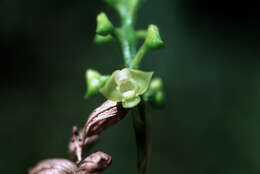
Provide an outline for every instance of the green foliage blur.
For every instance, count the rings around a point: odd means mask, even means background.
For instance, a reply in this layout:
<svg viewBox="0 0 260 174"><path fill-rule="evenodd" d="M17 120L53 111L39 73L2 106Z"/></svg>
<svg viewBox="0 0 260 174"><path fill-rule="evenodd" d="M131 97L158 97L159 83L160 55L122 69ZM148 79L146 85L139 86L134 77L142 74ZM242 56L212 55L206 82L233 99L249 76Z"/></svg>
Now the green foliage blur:
<svg viewBox="0 0 260 174"><path fill-rule="evenodd" d="M164 110L154 110L149 106L148 110L152 115L153 128L152 135L153 141L150 174L166 173L173 174L258 174L260 170L260 55L259 47L260 33L260 8L254 0L242 1L220 0L216 1L196 0L146 0L139 12L137 25L137 29L147 28L150 23L155 24L160 28L160 32L165 44L164 49L148 53L144 58L142 69L146 71L155 71L154 76L159 76L163 79L166 101ZM93 68L104 74L111 74L114 70L123 68L123 59L118 45L113 42L102 45L93 45L96 23L96 15L102 11L106 12L115 25L119 24L117 15L100 0L59 1L55 0L1 0L0 5L0 55L1 59L0 68L0 126L1 140L0 149L0 173L19 174L27 173L28 168L36 164L39 160L56 157L63 158L69 158L67 147L73 125L83 126L90 112L105 100L102 96L91 98L84 101L85 87L85 69ZM131 114L122 121L104 132L99 143L92 151L103 151L111 155L113 159L113 165L104 173L109 174L132 174L136 172L135 142Z"/></svg>

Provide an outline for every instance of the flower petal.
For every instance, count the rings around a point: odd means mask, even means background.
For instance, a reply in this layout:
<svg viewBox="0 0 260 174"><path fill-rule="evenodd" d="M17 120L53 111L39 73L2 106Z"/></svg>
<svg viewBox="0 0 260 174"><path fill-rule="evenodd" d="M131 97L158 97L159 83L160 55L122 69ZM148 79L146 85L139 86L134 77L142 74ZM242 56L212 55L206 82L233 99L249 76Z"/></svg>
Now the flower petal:
<svg viewBox="0 0 260 174"><path fill-rule="evenodd" d="M114 72L113 73L106 83L100 90L100 91L107 99L118 102L122 101L122 95L119 90L118 90L116 81L115 80L115 74L119 72L119 70L118 70Z"/></svg>
<svg viewBox="0 0 260 174"><path fill-rule="evenodd" d="M135 82L135 84L137 87L136 95L140 95L144 93L148 88L150 84L151 79L153 74L153 72L145 72L137 70L129 69L131 76L131 77Z"/></svg>

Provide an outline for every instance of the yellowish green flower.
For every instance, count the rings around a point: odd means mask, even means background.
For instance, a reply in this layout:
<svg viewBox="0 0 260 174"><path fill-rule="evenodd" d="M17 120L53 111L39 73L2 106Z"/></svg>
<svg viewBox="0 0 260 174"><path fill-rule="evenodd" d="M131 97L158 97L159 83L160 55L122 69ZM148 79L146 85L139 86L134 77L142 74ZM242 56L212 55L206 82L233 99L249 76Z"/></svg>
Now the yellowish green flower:
<svg viewBox="0 0 260 174"><path fill-rule="evenodd" d="M100 91L107 99L118 102L122 102L123 107L126 108L131 108L135 106L141 101L140 96L141 95L148 89L151 79L153 72L144 72L142 71L125 68L121 70L116 70L111 76L106 83L103 88L100 89Z"/></svg>

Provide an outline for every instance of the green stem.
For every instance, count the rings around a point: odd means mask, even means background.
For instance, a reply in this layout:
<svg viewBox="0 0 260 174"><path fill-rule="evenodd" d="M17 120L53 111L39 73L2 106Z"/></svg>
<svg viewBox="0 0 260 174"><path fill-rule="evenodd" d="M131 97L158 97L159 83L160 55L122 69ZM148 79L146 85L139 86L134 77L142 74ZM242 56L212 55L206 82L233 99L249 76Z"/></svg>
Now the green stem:
<svg viewBox="0 0 260 174"><path fill-rule="evenodd" d="M117 39L118 40L123 54L125 65L125 66L129 68L133 68L132 60L134 59L136 52L137 39L135 35L134 25L135 23L136 16L136 12L139 6L139 3L135 4L132 4L132 6L129 6L129 1L127 0L123 1L116 6L116 9L120 16L122 25L121 28L117 29L115 34Z"/></svg>
<svg viewBox="0 0 260 174"><path fill-rule="evenodd" d="M136 41L133 37L132 39L132 34L131 34L134 30L131 26L125 25L127 26L122 26L122 28L114 29L114 30L112 34L114 38L118 41L123 54L124 61L127 68L133 68L132 61L133 63L133 59L136 53L136 49L135 44L136 46Z"/></svg>
<svg viewBox="0 0 260 174"><path fill-rule="evenodd" d="M137 107L132 110L133 120L133 124L135 132L136 139L137 153L137 160L138 174L146 174L148 170L150 157L150 146L151 148L150 136L147 135L150 133L151 133L150 125L147 124L150 122L147 122L147 116L145 112L145 108L144 101L137 106Z"/></svg>
<svg viewBox="0 0 260 174"><path fill-rule="evenodd" d="M136 38L141 39L145 39L146 35L147 35L147 31L145 30L140 30L136 31L136 32L135 36L136 34Z"/></svg>
<svg viewBox="0 0 260 174"><path fill-rule="evenodd" d="M133 67L132 62L133 59L136 53L136 41L134 29L133 24L133 20L130 16L126 16L123 23L121 30L119 30L120 38L120 43L124 58L125 62L125 66L131 68Z"/></svg>
<svg viewBox="0 0 260 174"><path fill-rule="evenodd" d="M133 68L138 69L141 61L143 57L147 51L148 49L146 45L147 44L143 44L139 50L138 51L134 59L133 60Z"/></svg>

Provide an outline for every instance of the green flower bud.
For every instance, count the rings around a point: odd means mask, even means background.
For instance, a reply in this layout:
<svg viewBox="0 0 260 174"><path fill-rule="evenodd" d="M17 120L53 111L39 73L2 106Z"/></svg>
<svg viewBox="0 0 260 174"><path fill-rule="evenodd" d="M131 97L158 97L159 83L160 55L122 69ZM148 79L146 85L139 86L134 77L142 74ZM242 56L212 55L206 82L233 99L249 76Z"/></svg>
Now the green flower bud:
<svg viewBox="0 0 260 174"><path fill-rule="evenodd" d="M151 103L154 106L162 106L164 103L164 99L165 99L163 90L163 86L161 78L156 78L152 79L152 80L150 84L149 90L147 90L147 91L143 96L144 100Z"/></svg>
<svg viewBox="0 0 260 174"><path fill-rule="evenodd" d="M151 81L150 88L153 89L162 89L162 82L161 78L155 78Z"/></svg>
<svg viewBox="0 0 260 174"><path fill-rule="evenodd" d="M149 25L148 28L147 35L144 43L147 47L151 49L155 49L159 48L163 46L163 42L160 36L159 30L157 26L153 25Z"/></svg>
<svg viewBox="0 0 260 174"><path fill-rule="evenodd" d="M160 91L157 91L154 98L154 101L156 105L163 105L164 103L165 98L164 93L161 89Z"/></svg>
<svg viewBox="0 0 260 174"><path fill-rule="evenodd" d="M113 38L111 35L102 36L97 34L94 39L94 42L98 44L105 43L110 41L114 39Z"/></svg>
<svg viewBox="0 0 260 174"><path fill-rule="evenodd" d="M125 69L115 71L111 76L104 86L104 87L100 89L100 91L107 99L118 102L122 102L122 104L124 108L131 108L135 106L141 101L140 96L141 95L148 89L151 79L153 72L145 72L137 70L130 69L124 68Z"/></svg>
<svg viewBox="0 0 260 174"><path fill-rule="evenodd" d="M86 79L87 89L85 97L86 97L86 98L94 95L98 93L100 88L102 88L106 82L108 80L109 76L102 76L101 74L94 70L90 69L89 68L86 72Z"/></svg>
<svg viewBox="0 0 260 174"><path fill-rule="evenodd" d="M97 17L97 26L96 33L99 33L97 34L105 36L109 34L113 31L113 26L109 19L108 18L105 13L101 12L103 13L100 13Z"/></svg>

